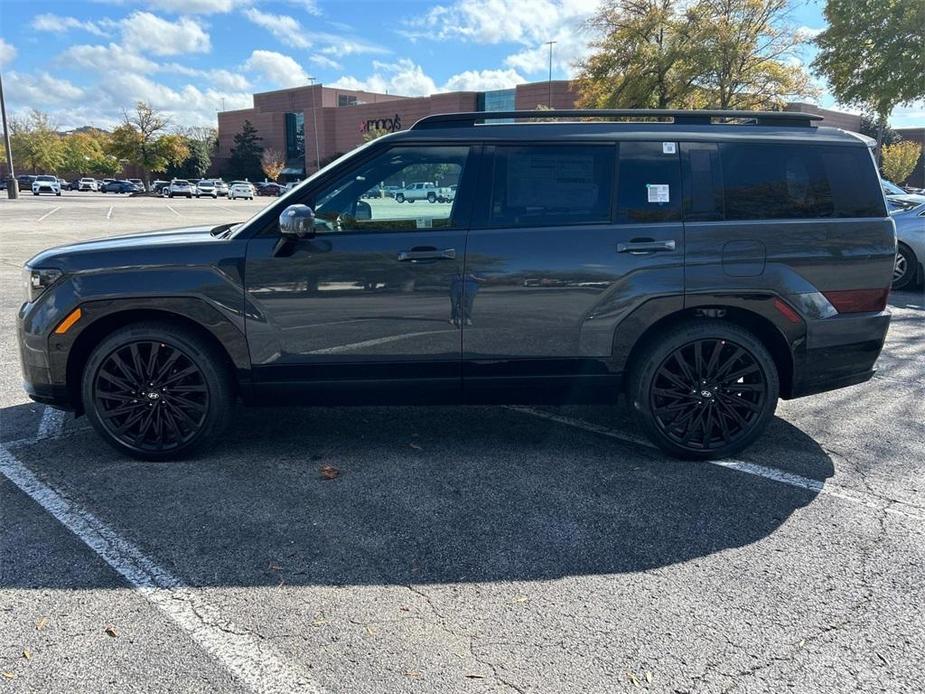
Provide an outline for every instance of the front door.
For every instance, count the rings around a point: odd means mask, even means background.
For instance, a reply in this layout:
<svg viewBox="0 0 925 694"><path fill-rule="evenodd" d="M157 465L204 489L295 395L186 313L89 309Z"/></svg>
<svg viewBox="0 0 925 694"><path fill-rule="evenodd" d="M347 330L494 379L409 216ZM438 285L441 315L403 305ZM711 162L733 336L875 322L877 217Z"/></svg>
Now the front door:
<svg viewBox="0 0 925 694"><path fill-rule="evenodd" d="M249 306L247 333L259 395L304 395L333 402L356 395L369 403L379 391L390 401L403 394L409 402L458 396L460 385L461 343L460 323L452 318L465 254L469 181L475 174L473 147L432 146L392 146L328 178L290 202L310 204L316 215L314 238L281 242L277 228L253 239L248 245L246 283ZM460 194L450 201L399 201L394 193L422 180L435 181L438 187L459 186Z"/></svg>
<svg viewBox="0 0 925 694"><path fill-rule="evenodd" d="M485 199L490 201L476 211L467 246L463 339L465 392L473 399L484 400L496 392L501 400L582 399L615 398L621 365L613 359L615 336L622 320L648 299L665 296L683 306L684 252L679 159L675 142L627 142L623 143L502 145L486 149Z"/></svg>

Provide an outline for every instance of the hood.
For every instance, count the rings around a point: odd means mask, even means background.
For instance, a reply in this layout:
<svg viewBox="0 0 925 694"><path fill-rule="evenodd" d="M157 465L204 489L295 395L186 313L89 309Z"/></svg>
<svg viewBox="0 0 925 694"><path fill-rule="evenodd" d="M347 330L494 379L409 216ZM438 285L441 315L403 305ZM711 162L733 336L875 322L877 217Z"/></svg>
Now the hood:
<svg viewBox="0 0 925 694"><path fill-rule="evenodd" d="M890 212L894 214L898 212L915 208L925 203L925 195L915 194L906 194L898 195L890 195L886 196L887 200L890 204Z"/></svg>
<svg viewBox="0 0 925 694"><path fill-rule="evenodd" d="M178 228L122 235L80 242L51 248L37 254L26 263L31 267L53 266L62 259L102 252L130 252L138 250L149 250L169 246L179 246L208 243L220 243L221 239L211 234L214 225Z"/></svg>

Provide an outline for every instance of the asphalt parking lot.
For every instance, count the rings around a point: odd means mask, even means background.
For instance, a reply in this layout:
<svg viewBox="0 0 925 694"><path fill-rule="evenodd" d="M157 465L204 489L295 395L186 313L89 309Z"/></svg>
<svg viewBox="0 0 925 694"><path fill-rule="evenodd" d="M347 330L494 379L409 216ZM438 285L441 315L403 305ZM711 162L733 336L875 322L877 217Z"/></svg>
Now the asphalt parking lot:
<svg viewBox="0 0 925 694"><path fill-rule="evenodd" d="M876 377L864 385L781 404L768 434L736 460L699 464L674 462L637 439L624 407L512 408L508 407L241 409L225 443L194 462L147 464L122 457L100 442L84 422L29 402L21 389L15 329L23 261L44 247L126 231L244 220L268 202L135 198L87 193L0 202L0 687L10 692L531 692L920 692L925 690L925 302L922 290L892 296L893 321ZM335 479L323 479L324 465L340 471Z"/></svg>

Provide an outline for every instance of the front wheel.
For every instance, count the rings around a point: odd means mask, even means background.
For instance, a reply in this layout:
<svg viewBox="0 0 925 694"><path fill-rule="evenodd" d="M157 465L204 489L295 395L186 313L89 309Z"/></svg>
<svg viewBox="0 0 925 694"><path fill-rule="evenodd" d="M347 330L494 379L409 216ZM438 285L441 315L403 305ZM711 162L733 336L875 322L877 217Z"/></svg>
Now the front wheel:
<svg viewBox="0 0 925 694"><path fill-rule="evenodd" d="M168 460L186 456L217 441L230 421L233 402L231 377L224 365L223 357L211 343L187 328L166 323L135 323L117 330L101 341L91 354L82 376L82 401L90 423L107 442L119 451L143 460Z"/></svg>
<svg viewBox="0 0 925 694"><path fill-rule="evenodd" d="M433 204L437 201L437 199L436 195L432 192L431 192L427 194L427 201Z"/></svg>
<svg viewBox="0 0 925 694"><path fill-rule="evenodd" d="M401 203L405 201L405 196L400 193L395 196L395 198L396 202Z"/></svg>
<svg viewBox="0 0 925 694"><path fill-rule="evenodd" d="M691 459L713 459L727 457L745 448L761 435L773 416L779 394L779 380L774 360L760 340L749 331L735 324L716 320L683 323L655 337L639 353L630 366L628 394L636 421L654 443L673 456Z"/></svg>

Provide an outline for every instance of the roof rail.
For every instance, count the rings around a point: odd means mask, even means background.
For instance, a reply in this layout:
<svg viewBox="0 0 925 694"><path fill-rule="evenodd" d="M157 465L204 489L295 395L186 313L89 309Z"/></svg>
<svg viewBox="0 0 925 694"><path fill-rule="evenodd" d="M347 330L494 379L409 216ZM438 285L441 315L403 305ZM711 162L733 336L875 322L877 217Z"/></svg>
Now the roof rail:
<svg viewBox="0 0 925 694"><path fill-rule="evenodd" d="M744 120L754 125L768 125L812 127L812 121L821 120L821 116L809 113L790 111L699 110L633 109L567 109L569 110L491 111L451 113L426 116L413 124L411 130L416 130L444 127L468 127L476 125L480 121L502 119L563 119L596 118L614 120L625 119L660 118L660 121L645 121L653 124L700 125L710 125L715 120Z"/></svg>

